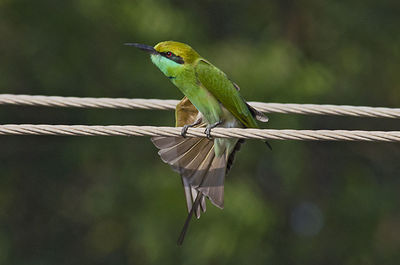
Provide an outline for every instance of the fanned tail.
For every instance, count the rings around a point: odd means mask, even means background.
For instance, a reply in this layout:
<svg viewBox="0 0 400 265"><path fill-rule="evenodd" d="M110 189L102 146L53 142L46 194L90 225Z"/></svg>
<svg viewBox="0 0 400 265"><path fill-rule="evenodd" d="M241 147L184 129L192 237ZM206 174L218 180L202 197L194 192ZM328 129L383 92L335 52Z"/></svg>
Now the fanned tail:
<svg viewBox="0 0 400 265"><path fill-rule="evenodd" d="M189 213L199 192L204 195L194 211L197 218L199 218L201 213L206 211L205 197L208 197L213 204L220 208L224 208L224 203L223 199L224 193L224 184L225 176L231 167L234 159L235 154L239 149L244 140L239 140L230 154L225 153L220 156L216 156L214 150L214 141L206 138L161 137L153 137L152 141L156 147L160 149L159 154L162 160L173 168L177 172L181 175L184 188L188 211Z"/></svg>
<svg viewBox="0 0 400 265"><path fill-rule="evenodd" d="M227 171L227 166L228 156L225 152L223 156L216 156L214 149L214 141L206 138L161 137L153 137L152 141L156 147L160 149L159 154L162 160L172 166L172 168L181 175L184 188L187 205L188 213L187 217L178 241L178 245L182 244L191 219L193 214L200 219L201 212L206 212L206 206L205 197L209 198L214 205L222 209L224 206L224 185L225 175Z"/></svg>
<svg viewBox="0 0 400 265"><path fill-rule="evenodd" d="M181 175L187 203L188 212L190 212L196 198L199 192L205 195L201 199L199 204L195 207L194 212L198 219L201 213L206 211L205 197L209 198L211 202L220 208L223 208L223 187L226 169L226 160L224 156L220 157L215 157L214 146L214 142L206 138L193 138L171 137L153 137L152 140L156 147L160 149L159 154L162 160L166 163L170 164L173 169Z"/></svg>

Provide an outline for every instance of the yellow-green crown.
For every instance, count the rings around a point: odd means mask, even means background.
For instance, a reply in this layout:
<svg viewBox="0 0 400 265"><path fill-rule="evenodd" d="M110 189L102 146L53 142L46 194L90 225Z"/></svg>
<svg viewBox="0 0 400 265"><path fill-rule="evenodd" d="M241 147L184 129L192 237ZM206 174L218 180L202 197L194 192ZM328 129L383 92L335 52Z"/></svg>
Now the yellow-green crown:
<svg viewBox="0 0 400 265"><path fill-rule="evenodd" d="M174 41L163 41L165 42L161 42L154 46L154 48L157 52L162 53L171 52L176 55L180 57L185 61L183 62L190 64L197 60L200 56L193 48L186 44Z"/></svg>

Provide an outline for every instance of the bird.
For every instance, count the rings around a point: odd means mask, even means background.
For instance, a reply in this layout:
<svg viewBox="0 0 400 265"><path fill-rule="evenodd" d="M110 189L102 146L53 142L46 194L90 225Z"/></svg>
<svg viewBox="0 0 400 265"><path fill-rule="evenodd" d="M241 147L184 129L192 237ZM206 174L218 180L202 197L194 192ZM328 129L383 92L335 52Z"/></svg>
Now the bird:
<svg viewBox="0 0 400 265"><path fill-rule="evenodd" d="M151 61L184 95L183 99L177 104L175 111L176 127L182 127L181 137L155 137L151 139L154 145L159 149L158 153L163 161L171 166L181 177L187 205L188 214L178 240L178 245L182 245L188 226L193 214L200 219L201 212L206 212L206 197L214 205L219 208L224 209L224 185L225 177L232 165L235 154L243 143L244 139L232 139L212 138L211 132L214 127L233 128L259 128L256 120L267 123L268 118L261 112L250 106L241 95L239 86L228 78L226 74L203 57L187 44L175 41L163 41L153 46L137 43L125 43L125 45L136 47L150 54ZM205 137L186 137L187 130L192 127L205 127Z"/></svg>

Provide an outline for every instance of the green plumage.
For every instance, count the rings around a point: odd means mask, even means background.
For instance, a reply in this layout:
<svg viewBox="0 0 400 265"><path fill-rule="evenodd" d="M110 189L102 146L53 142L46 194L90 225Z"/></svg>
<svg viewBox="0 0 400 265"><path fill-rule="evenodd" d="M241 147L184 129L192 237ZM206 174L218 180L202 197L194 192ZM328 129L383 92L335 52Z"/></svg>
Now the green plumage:
<svg viewBox="0 0 400 265"><path fill-rule="evenodd" d="M220 121L225 121L232 118L227 116L233 115L244 127L254 128L258 128L256 121L245 101L240 94L236 85L227 77L225 73L200 56L196 51L186 44L172 41L166 41L158 44L154 47L158 54L152 54L151 57L153 62L182 92L205 117L211 124ZM170 52L176 56L183 59L184 64L178 63L165 56L159 55ZM226 108L229 113L223 111L221 107Z"/></svg>
<svg viewBox="0 0 400 265"><path fill-rule="evenodd" d="M207 136L210 136L209 132L215 126L230 128L235 127L259 128L255 120L268 121L264 115L248 105L239 93L239 87L234 83L219 69L200 56L196 51L186 44L172 41L158 43L155 47L135 43L130 44L150 53L152 61L186 97L176 107L176 126L183 126L182 136L186 126L206 127ZM170 165L181 175L185 193L189 214L178 243L181 244L189 221L193 213L199 218L201 211L205 212L206 208L205 197L209 198L212 203L220 208L224 208L224 184L225 176L233 161L234 153L238 150L243 140L216 138L218 139L173 137L153 137L152 140L156 147L160 149L159 154L162 160Z"/></svg>
<svg viewBox="0 0 400 265"><path fill-rule="evenodd" d="M230 112L246 127L253 128L258 128L256 121L252 115L249 109L241 95L239 94L238 87L230 80L227 78L226 74L210 63L203 59L199 59L195 67L196 76L202 87L206 89Z"/></svg>

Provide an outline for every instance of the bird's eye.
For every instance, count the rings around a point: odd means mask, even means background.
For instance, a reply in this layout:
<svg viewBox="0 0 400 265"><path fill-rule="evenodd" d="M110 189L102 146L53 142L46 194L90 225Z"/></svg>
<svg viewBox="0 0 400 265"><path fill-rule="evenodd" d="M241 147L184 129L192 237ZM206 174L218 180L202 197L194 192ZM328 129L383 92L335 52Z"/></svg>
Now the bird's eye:
<svg viewBox="0 0 400 265"><path fill-rule="evenodd" d="M171 52L167 52L166 55L167 57L171 57L172 55L172 53Z"/></svg>

